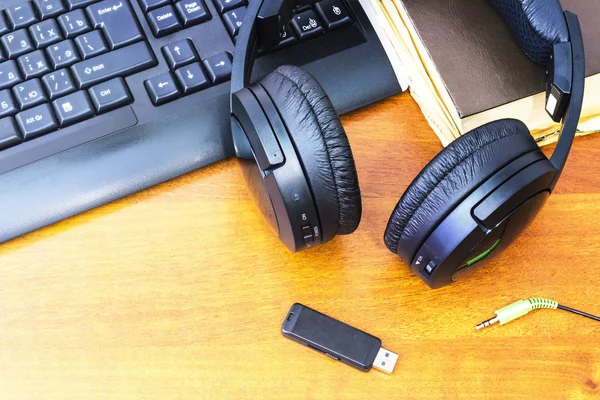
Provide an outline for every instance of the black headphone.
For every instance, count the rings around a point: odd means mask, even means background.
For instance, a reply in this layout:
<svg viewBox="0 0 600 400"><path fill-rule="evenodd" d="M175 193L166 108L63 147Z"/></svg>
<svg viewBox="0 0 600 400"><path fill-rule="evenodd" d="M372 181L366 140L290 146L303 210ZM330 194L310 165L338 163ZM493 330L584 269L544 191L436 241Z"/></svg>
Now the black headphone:
<svg viewBox="0 0 600 400"><path fill-rule="evenodd" d="M390 217L384 236L386 246L401 257L432 289L444 286L461 277L508 246L534 218L552 191L563 169L575 135L582 107L585 74L583 40L577 15L563 10L558 0L491 0L507 20L523 49L534 61L547 67L546 110L555 121L563 121L560 139L549 161L541 151L523 122L513 119L498 120L479 127L457 139L438 154L419 174L404 193ZM295 251L325 243L336 235L353 233L361 219L361 200L356 169L349 143L339 118L323 88L309 73L296 66L281 66L254 85L249 82L253 64L259 47L275 45L282 29L289 22L295 5L293 0L253 0L248 7L235 47L231 85L231 122L234 145L245 179L256 203L273 229L289 250Z"/></svg>

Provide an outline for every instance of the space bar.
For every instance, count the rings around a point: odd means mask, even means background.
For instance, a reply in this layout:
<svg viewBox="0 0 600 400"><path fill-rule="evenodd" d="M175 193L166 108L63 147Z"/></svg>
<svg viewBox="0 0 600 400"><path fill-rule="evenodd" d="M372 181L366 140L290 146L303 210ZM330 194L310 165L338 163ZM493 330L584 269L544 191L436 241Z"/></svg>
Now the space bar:
<svg viewBox="0 0 600 400"><path fill-rule="evenodd" d="M72 66L71 70L80 89L85 89L95 84L117 77L124 77L156 65L156 61L150 50L145 42L138 42L138 43L80 62Z"/></svg>

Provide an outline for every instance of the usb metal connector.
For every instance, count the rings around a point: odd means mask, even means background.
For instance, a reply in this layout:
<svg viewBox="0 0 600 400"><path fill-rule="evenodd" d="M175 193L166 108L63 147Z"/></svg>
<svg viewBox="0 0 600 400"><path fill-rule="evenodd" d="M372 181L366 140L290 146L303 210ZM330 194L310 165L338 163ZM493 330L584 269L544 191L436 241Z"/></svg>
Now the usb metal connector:
<svg viewBox="0 0 600 400"><path fill-rule="evenodd" d="M378 352L374 361L372 367L386 373L390 374L392 373L397 362L399 356L395 353L385 349L386 348L381 347Z"/></svg>

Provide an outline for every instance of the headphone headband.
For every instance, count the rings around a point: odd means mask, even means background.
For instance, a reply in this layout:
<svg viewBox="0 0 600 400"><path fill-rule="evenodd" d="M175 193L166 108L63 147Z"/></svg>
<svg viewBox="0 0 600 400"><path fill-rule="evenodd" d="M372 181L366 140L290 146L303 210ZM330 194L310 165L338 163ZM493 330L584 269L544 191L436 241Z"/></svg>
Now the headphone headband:
<svg viewBox="0 0 600 400"><path fill-rule="evenodd" d="M231 105L232 95L237 92L248 86L252 69L256 56L258 45L257 35L258 16L264 2L271 0L254 0L250 2L245 14L240 30L237 37L233 55L230 92L230 107ZM284 0L275 0L282 2Z"/></svg>
<svg viewBox="0 0 600 400"><path fill-rule="evenodd" d="M561 94L568 97L566 108L561 118L563 122L561 128L560 136L556 147L550 159L551 164L558 170L558 172L550 188L554 187L563 170L576 133L582 109L585 83L585 60L583 38L579 21L577 16L569 11L564 12L569 34L569 42L555 45L554 52L552 74L549 78L551 86L548 95L548 103L553 102L552 98ZM564 54L558 54L568 52L569 59L567 60ZM569 93L562 93L566 89Z"/></svg>
<svg viewBox="0 0 600 400"><path fill-rule="evenodd" d="M231 80L230 103L232 94L248 86L253 66L259 47L259 36L262 45L268 48L278 44L279 35L283 30L285 26L291 20L292 12L298 2L295 0L253 0L249 5L246 11L241 28L237 37L236 45L234 51Z"/></svg>

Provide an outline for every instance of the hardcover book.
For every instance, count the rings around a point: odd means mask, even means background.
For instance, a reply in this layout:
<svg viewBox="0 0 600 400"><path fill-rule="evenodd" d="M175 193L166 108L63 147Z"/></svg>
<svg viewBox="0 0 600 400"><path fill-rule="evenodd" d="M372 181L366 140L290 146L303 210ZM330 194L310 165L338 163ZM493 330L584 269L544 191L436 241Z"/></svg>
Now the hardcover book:
<svg viewBox="0 0 600 400"><path fill-rule="evenodd" d="M420 106L430 124L445 146L457 137L485 123L502 118L517 118L524 122L541 145L556 141L560 127L545 113L545 68L533 62L522 50L508 25L496 8L487 0L364 0L371 2L374 17L398 54L409 82L411 93ZM600 14L600 0L561 0L562 8L578 14L582 28L586 53L586 88L582 118L579 128L580 134L596 132L600 127L600 27L598 20Z"/></svg>

